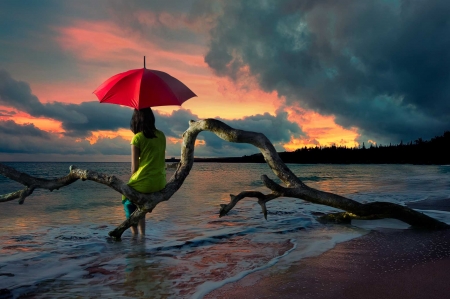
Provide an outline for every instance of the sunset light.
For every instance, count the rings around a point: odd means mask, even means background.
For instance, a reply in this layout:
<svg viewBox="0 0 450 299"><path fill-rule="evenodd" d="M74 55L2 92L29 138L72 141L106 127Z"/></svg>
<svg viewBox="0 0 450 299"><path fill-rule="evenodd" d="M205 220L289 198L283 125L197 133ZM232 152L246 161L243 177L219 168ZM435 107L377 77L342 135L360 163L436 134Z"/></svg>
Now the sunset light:
<svg viewBox="0 0 450 299"><path fill-rule="evenodd" d="M449 296L450 229L450 0L71 0L0 1L0 299L45 298L229 299L233 298L388 299L419 298L442 299Z"/></svg>
<svg viewBox="0 0 450 299"><path fill-rule="evenodd" d="M235 6L225 3L197 4L198 12L189 5L160 8L129 6L120 2L93 12L87 5L72 2L58 5L60 18L44 6L37 8L45 17L40 20L29 20L30 26L16 26L14 18L9 21L18 33L1 39L4 48L0 73L0 120L19 130L27 124L68 144L76 140L81 149L79 160L91 159L114 160L113 155L97 151L94 158L91 147L99 146L98 142L115 141L116 153L128 153L132 134L129 128L130 108L100 104L93 91L110 76L130 70L142 68L145 55L147 68L165 72L181 81L197 95L179 106L154 106L158 127L165 132L168 142L166 157L180 157L180 135L186 130L190 119L217 118L239 129L252 130L266 134L280 151L294 151L298 148L337 146L354 147L363 144L386 144L432 137L443 133L448 119L442 112L447 105L428 105L421 95L431 94L427 86L420 84L423 72L416 73L414 84L403 83L403 74L413 74L414 70L397 69L394 55L386 60L391 62L389 77L378 72L381 63L368 57L378 57L355 40L343 41L346 23L332 7L324 6L323 11L341 22L336 31L324 32L319 23L330 24L331 19L323 19L313 11L308 18L290 18L281 4L268 10L250 5ZM257 153L257 149L223 142L207 135L200 134L196 156L201 157L239 156ZM390 56L387 44L402 46L398 41L387 36L377 45ZM14 150L9 147L7 152L0 152L0 160L14 159ZM263 24L275 29L267 35L260 29ZM238 11L244 14L252 12L247 19L234 18ZM386 8L387 13L397 14L395 6ZM434 98L441 103L446 96ZM413 85L425 88L419 92ZM39 152L38 139L34 150ZM51 154L42 148L51 161ZM428 86L434 93L437 87ZM361 40L369 37L361 35ZM42 144L50 142L43 139Z"/></svg>

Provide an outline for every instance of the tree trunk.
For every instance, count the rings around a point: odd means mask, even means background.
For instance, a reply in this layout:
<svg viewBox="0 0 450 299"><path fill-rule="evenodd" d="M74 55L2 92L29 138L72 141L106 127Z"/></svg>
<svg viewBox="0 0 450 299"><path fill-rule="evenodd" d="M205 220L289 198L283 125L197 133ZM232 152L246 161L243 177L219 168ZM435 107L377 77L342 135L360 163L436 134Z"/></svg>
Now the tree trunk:
<svg viewBox="0 0 450 299"><path fill-rule="evenodd" d="M266 203L280 197L292 197L318 204L325 205L340 209L347 212L324 215L318 220L337 222L335 223L347 222L351 219L368 219L395 218L407 223L414 227L433 229L448 229L449 225L409 208L388 202L375 202L363 204L339 195L314 189L306 185L283 163L272 144L264 134L234 129L222 122L214 119L207 119L198 121L189 121L189 127L183 134L183 141L181 151L181 159L175 172L163 190L148 194L139 193L125 183L114 176L99 173L89 170L84 170L71 166L69 174L57 179L49 180L33 177L0 163L0 174L1 174L24 185L25 189L0 196L0 202L10 201L18 198L21 205L27 196L31 195L36 188L47 189L51 191L68 185L79 179L94 181L106 185L124 195L139 208L132 215L109 234L113 238L120 239L123 232L131 226L136 225L145 214L150 212L160 203L170 199L175 192L180 188L193 166L195 142L198 134L203 131L209 131L226 141L240 143L250 143L259 149L263 155L266 162L278 178L284 183L285 187L278 184L271 180L264 174L261 178L264 184L272 193L266 194L256 191L244 191L235 196L231 194L231 201L226 205L222 204L220 209L219 216L224 216L241 200L247 197L257 198L266 219L267 215Z"/></svg>

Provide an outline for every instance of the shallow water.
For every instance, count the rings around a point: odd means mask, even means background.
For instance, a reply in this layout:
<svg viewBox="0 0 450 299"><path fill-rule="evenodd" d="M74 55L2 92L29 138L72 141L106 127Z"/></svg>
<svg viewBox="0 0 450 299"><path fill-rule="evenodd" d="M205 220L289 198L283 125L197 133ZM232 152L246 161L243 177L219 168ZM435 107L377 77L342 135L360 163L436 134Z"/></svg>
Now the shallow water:
<svg viewBox="0 0 450 299"><path fill-rule="evenodd" d="M181 188L169 201L160 204L146 219L147 236L143 239L134 239L128 231L124 234L122 242L115 242L109 239L107 233L123 221L124 217L119 193L93 182L78 182L54 192L37 190L21 206L14 202L1 203L0 213L0 289L7 289L11 298L63 298L80 296L86 298L103 297L126 298L197 298L227 282L234 281L253 271L266 268L280 261L284 264L309 256L316 255L333 247L336 243L360 236L378 225L392 225L388 220L380 224L351 226L324 225L317 223L312 213L332 211L332 208L315 205L296 199L282 198L268 203L268 221L264 220L259 206L254 199L243 200L226 217L218 218L219 204L229 202L229 193L236 194L244 190L268 191L259 180L262 173L275 178L266 164L241 164L197 163ZM361 202L380 200L404 204L412 201L450 198L450 166L379 165L288 165L309 186L343 195ZM48 178L62 176L68 173L70 163L6 163L32 175ZM77 167L115 175L124 180L128 180L129 163L76 163ZM0 176L0 194L20 190L21 185ZM450 212L428 211L427 213L450 224Z"/></svg>

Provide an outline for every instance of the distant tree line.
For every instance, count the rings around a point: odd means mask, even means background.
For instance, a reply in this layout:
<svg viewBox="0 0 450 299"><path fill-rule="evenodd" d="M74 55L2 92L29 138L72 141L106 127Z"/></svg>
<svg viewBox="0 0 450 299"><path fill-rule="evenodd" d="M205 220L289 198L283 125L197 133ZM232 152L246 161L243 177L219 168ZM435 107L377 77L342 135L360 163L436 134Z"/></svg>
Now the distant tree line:
<svg viewBox="0 0 450 299"><path fill-rule="evenodd" d="M450 164L450 131L446 131L442 136L438 136L427 141L420 138L405 144L401 142L395 145L375 145L371 144L368 146L363 143L361 146L353 148L343 146L309 147L300 148L292 152L279 152L281 159L286 163L301 163L307 164L322 163L345 164L446 164ZM247 156L227 158L211 158L195 159L200 162L225 162L248 163L265 163L262 153Z"/></svg>

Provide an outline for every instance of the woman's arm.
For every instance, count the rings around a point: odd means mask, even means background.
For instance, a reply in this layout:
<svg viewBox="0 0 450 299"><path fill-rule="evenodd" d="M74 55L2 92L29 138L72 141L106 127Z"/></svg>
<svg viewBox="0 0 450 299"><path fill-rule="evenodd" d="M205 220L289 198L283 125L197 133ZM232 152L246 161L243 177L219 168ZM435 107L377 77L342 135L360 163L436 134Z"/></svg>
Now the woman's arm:
<svg viewBox="0 0 450 299"><path fill-rule="evenodd" d="M131 145L131 171L133 175L138 169L139 167L139 161L140 151L138 147L134 145Z"/></svg>

